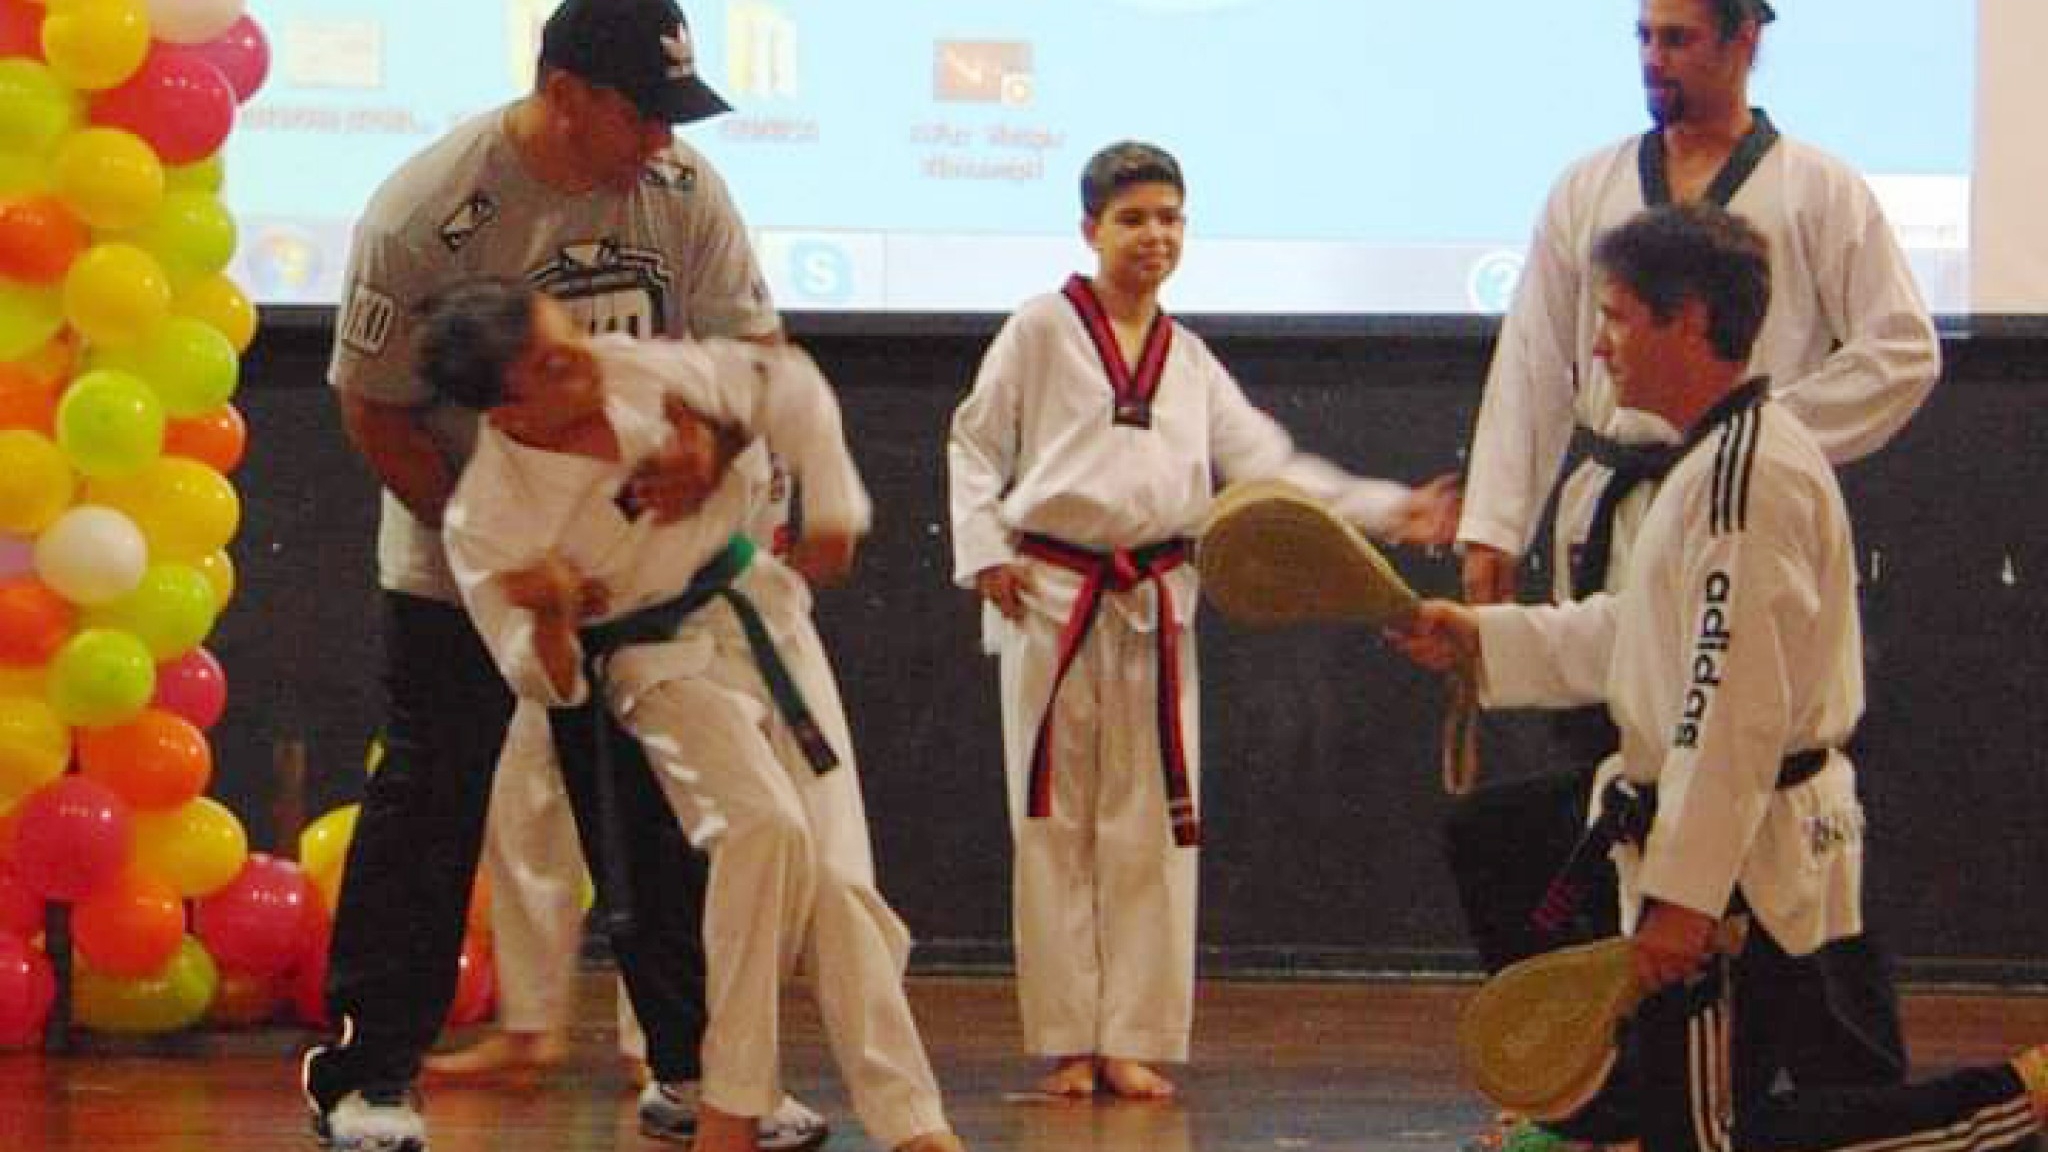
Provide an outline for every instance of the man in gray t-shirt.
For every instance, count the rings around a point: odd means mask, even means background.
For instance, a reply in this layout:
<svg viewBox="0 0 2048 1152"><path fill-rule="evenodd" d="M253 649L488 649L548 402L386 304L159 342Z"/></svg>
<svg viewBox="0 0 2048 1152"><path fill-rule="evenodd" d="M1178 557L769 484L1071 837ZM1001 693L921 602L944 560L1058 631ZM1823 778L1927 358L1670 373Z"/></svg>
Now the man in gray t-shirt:
<svg viewBox="0 0 2048 1152"><path fill-rule="evenodd" d="M672 126L728 110L696 73L688 28L675 0L566 0L546 24L533 93L461 125L400 167L365 209L355 237L330 373L347 435L384 487L378 553L385 614L386 760L367 786L336 915L326 999L341 1039L308 1051L303 1076L317 1135L341 1152L424 1152L427 1137L410 1089L448 1011L498 750L510 719L511 697L461 607L441 549L439 518L473 440L475 419L440 401L412 371L415 311L428 295L455 278L486 272L525 278L564 302L593 329L646 336L778 338L779 323L723 181L697 153L674 140ZM642 1126L650 1135L688 1140L694 1109L688 1100L703 1023L700 917L705 865L685 844L657 784L645 773L617 772L616 820L600 820L599 786L586 764L562 769L593 876L601 854L614 853L634 876L661 876L663 884L637 883L626 903L634 927L611 941L647 1039L655 1083L642 1100ZM680 515L713 479L680 458L643 471L619 494L623 504L651 515ZM813 1146L824 1134L820 1124L785 1141L764 1139L763 1148Z"/></svg>

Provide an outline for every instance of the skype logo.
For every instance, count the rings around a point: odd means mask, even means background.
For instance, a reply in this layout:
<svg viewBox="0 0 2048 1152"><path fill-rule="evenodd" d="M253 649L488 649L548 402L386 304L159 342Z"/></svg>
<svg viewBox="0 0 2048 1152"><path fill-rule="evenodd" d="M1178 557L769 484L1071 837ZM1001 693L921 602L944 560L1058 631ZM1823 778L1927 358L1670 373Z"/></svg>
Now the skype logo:
<svg viewBox="0 0 2048 1152"><path fill-rule="evenodd" d="M787 265L788 281L792 295L798 300L821 305L840 304L850 300L854 292L854 268L849 254L838 245L821 241L807 240L792 244L788 250Z"/></svg>

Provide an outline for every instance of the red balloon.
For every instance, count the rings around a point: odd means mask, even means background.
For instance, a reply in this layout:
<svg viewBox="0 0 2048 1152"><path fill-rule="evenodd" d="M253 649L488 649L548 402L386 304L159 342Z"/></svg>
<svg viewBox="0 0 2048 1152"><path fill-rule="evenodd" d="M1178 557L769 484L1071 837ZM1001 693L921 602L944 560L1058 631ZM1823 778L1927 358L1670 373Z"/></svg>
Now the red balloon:
<svg viewBox="0 0 2048 1152"><path fill-rule="evenodd" d="M38 61L44 59L40 31L44 13L42 6L21 0L0 0L0 58L23 57Z"/></svg>
<svg viewBox="0 0 2048 1152"><path fill-rule="evenodd" d="M13 934L0 932L0 1048L16 1048L32 1045L39 1040L55 995L55 982L51 966L41 952Z"/></svg>
<svg viewBox="0 0 2048 1152"><path fill-rule="evenodd" d="M113 882L127 865L132 849L133 831L129 808L115 793L101 785L72 774L48 784L23 800L13 838L13 868L25 886L49 900L77 902Z"/></svg>
<svg viewBox="0 0 2048 1152"><path fill-rule="evenodd" d="M496 984L492 952L488 938L473 933L466 937L458 962L457 985L447 1019L447 1027L462 1027L487 1020L495 1006Z"/></svg>
<svg viewBox="0 0 2048 1152"><path fill-rule="evenodd" d="M0 581L0 663L33 666L47 663L70 637L75 620L75 610L69 601L33 577L25 575Z"/></svg>
<svg viewBox="0 0 2048 1152"><path fill-rule="evenodd" d="M217 409L201 415L167 422L162 452L197 460L223 475L232 472L241 461L246 447L246 422L233 404L224 404Z"/></svg>
<svg viewBox="0 0 2048 1152"><path fill-rule="evenodd" d="M0 276L37 284L52 284L60 281L91 240L89 229L61 200L50 196L34 196L0 201Z"/></svg>
<svg viewBox="0 0 2048 1152"><path fill-rule="evenodd" d="M131 79L92 100L90 118L93 124L127 130L147 142L166 166L189 164L209 156L221 146L232 127L236 105L235 92L219 68L196 56L158 43Z"/></svg>
<svg viewBox="0 0 2048 1152"><path fill-rule="evenodd" d="M177 951L185 936L185 907L177 892L165 883L132 870L77 904L71 926L80 955L96 970L107 975L132 979L156 975Z"/></svg>
<svg viewBox="0 0 2048 1152"><path fill-rule="evenodd" d="M299 865L264 853L251 854L241 873L221 890L198 901L193 912L195 933L221 968L256 974L281 975L290 969L301 954L308 934L318 918L318 902L311 885Z"/></svg>
<svg viewBox="0 0 2048 1152"><path fill-rule="evenodd" d="M325 997L325 987L332 941L332 924L330 919L323 915L318 918L318 927L307 935L290 975L292 1007L296 1018L305 1025L316 1028L326 1028L330 1023Z"/></svg>
<svg viewBox="0 0 2048 1152"><path fill-rule="evenodd" d="M214 40L199 45L160 45L158 50L171 49L197 56L219 69L227 80L239 103L246 103L261 87L268 75L271 59L267 39L253 18L245 14Z"/></svg>
<svg viewBox="0 0 2048 1152"><path fill-rule="evenodd" d="M158 665L155 692L150 706L178 715L203 731L211 728L224 712L227 691L224 671L216 659L204 647L192 649L174 660Z"/></svg>
<svg viewBox="0 0 2048 1152"><path fill-rule="evenodd" d="M38 894L28 888L14 873L11 865L0 865L0 933L11 933L25 939L32 939L43 931L45 903Z"/></svg>

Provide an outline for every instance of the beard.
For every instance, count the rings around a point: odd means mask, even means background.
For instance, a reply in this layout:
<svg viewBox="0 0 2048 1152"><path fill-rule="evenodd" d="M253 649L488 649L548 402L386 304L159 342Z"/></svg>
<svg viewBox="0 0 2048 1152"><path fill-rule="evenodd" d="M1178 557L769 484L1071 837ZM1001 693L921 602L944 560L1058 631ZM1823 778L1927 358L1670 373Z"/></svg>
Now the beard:
<svg viewBox="0 0 2048 1152"><path fill-rule="evenodd" d="M1645 88L1647 109L1654 125L1662 130L1685 121L1688 104L1683 88L1675 83L1647 83Z"/></svg>

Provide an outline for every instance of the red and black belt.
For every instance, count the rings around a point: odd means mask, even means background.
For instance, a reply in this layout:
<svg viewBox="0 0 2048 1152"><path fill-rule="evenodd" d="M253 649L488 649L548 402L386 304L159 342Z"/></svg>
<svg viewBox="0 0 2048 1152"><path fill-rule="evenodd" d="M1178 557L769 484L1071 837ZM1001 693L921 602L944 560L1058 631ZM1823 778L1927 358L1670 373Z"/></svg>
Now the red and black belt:
<svg viewBox="0 0 2048 1152"><path fill-rule="evenodd" d="M1201 832L1190 780L1180 714L1179 645L1180 622L1169 586L1162 577L1189 560L1186 541L1175 539L1131 550L1097 551L1039 534L1026 533L1019 541L1021 555L1076 573L1084 580L1060 633L1057 668L1034 741L1029 771L1027 816L1040 819L1050 815L1052 778L1050 731L1059 691L1101 608L1105 594L1127 592L1149 580L1157 590L1156 650L1158 691L1156 714L1162 770L1174 843L1185 847L1200 844Z"/></svg>

